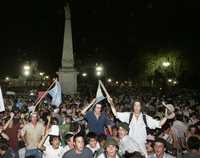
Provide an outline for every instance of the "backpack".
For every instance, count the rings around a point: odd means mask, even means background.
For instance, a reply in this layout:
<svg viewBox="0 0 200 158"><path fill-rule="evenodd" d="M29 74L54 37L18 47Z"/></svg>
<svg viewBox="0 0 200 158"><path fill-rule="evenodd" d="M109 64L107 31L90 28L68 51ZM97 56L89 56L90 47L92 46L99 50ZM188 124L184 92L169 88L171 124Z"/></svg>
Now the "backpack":
<svg viewBox="0 0 200 158"><path fill-rule="evenodd" d="M146 131L147 135L152 134L154 130L150 129L148 126L147 122L146 115L142 113L143 120L145 124L146 128ZM133 113L131 113L129 119L129 126L130 124L130 123L133 117Z"/></svg>

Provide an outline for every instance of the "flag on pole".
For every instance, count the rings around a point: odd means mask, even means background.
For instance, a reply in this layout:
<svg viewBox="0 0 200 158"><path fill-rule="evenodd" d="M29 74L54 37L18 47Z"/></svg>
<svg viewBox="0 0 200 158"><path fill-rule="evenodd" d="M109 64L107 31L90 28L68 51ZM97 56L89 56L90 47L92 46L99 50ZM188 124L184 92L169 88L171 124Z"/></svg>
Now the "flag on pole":
<svg viewBox="0 0 200 158"><path fill-rule="evenodd" d="M5 110L5 109L3 97L1 87L0 88L0 112L6 111Z"/></svg>
<svg viewBox="0 0 200 158"><path fill-rule="evenodd" d="M60 83L56 80L55 82L55 86L50 90L48 92L49 94L52 98L51 104L56 106L59 107L62 101L62 96Z"/></svg>
<svg viewBox="0 0 200 158"><path fill-rule="evenodd" d="M95 104L99 103L100 102L105 99L104 95L103 95L100 82L99 82L96 95L96 100Z"/></svg>

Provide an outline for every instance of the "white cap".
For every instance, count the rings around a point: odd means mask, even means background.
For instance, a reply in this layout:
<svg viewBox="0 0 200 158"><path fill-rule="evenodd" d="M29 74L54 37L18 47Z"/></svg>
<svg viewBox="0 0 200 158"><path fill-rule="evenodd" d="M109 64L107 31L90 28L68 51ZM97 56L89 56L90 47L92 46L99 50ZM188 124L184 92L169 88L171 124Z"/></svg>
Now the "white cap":
<svg viewBox="0 0 200 158"><path fill-rule="evenodd" d="M59 136L59 127L56 125L52 125L50 130L49 135L58 136Z"/></svg>

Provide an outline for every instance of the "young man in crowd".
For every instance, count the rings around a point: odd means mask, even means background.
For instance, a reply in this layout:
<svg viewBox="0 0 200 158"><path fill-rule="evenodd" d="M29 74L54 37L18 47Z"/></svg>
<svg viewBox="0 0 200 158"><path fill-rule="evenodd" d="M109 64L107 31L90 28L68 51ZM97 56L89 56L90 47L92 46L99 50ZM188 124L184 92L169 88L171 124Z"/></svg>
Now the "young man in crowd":
<svg viewBox="0 0 200 158"><path fill-rule="evenodd" d="M129 125L126 123L119 123L118 125L118 129L119 145L119 150L122 154L123 155L126 153L124 152L132 153L136 151L141 152L142 152L138 144L128 135L129 129Z"/></svg>
<svg viewBox="0 0 200 158"><path fill-rule="evenodd" d="M66 152L74 148L74 143L73 138L74 140L74 135L71 133L67 133L66 135L65 133L64 140L65 144L64 148L65 152Z"/></svg>
<svg viewBox="0 0 200 158"><path fill-rule="evenodd" d="M166 141L165 140L161 138L157 138L155 141L154 147L155 153L152 157L149 158L176 158L166 153Z"/></svg>
<svg viewBox="0 0 200 158"><path fill-rule="evenodd" d="M97 135L95 133L91 132L90 131L87 135L88 140L88 144L85 146L88 147L93 153L94 154L100 149L100 145L98 141L97 140Z"/></svg>
<svg viewBox="0 0 200 158"><path fill-rule="evenodd" d="M35 156L37 158L42 158L42 153L41 151L37 149L37 145L38 145L41 139L44 134L44 129L45 131L44 125L38 121L38 116L36 112L35 112L31 114L31 122L25 125L21 131L21 135L25 143L26 147L26 151L25 156Z"/></svg>
<svg viewBox="0 0 200 158"><path fill-rule="evenodd" d="M108 138L107 139L105 145L105 151L103 152L99 155L98 154L96 158L119 158L121 157L118 152L118 144L116 140L110 137Z"/></svg>
<svg viewBox="0 0 200 158"><path fill-rule="evenodd" d="M84 137L82 135L78 134L77 133L74 137L74 149L72 149L67 152L63 155L63 158L93 158L93 154L91 150L89 148L85 147Z"/></svg>
<svg viewBox="0 0 200 158"><path fill-rule="evenodd" d="M65 151L63 147L62 148L60 138L58 130L54 132L54 131L51 130L56 130L52 128L51 128L47 130L46 131L46 132L44 136L41 140L39 144L38 143L38 148L42 150L43 150L44 157L47 158L62 158L62 155L63 157ZM49 136L49 141L50 145L43 145L45 141L48 136ZM54 125L53 127L57 127L56 129L59 129L57 128L59 127Z"/></svg>
<svg viewBox="0 0 200 158"><path fill-rule="evenodd" d="M112 129L110 125L110 121L109 118L106 113L102 112L102 104L101 104L97 102L96 103L96 99L94 99L91 104L90 104L81 111L81 114L85 116L84 117L88 124L89 130L91 132L93 132L98 135L102 134L106 134L105 131L105 127L107 127L109 131L109 134L112 135ZM87 111L94 105L95 103L94 110L92 111Z"/></svg>

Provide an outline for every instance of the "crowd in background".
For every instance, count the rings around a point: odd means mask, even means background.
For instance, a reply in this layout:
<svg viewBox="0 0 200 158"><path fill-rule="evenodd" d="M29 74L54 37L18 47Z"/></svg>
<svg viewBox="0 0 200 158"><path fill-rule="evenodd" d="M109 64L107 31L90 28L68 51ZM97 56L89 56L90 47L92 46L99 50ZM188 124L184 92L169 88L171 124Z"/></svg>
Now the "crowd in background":
<svg viewBox="0 0 200 158"><path fill-rule="evenodd" d="M101 114L102 118L105 122L104 131L98 132L98 124L95 129L91 128L89 120L93 117L88 113L94 111L97 106L93 106L83 113L83 109L94 100L95 97L89 96L62 96L63 103L58 107L51 106L51 98L47 96L37 107L34 113L33 111L36 97L30 96L13 96L5 95L4 99L6 110L5 112L0 113L0 154L2 158L38 158L42 157L49 158L68 158L75 157L86 158L95 157L99 158L108 157L134 157L165 158L160 156L166 153L172 157L200 157L200 93L193 90L181 89L177 89L164 94L162 91L149 89L119 88L109 88L109 92L111 96L116 109L119 112L132 111L132 106L135 100L139 100L142 106L143 113L147 114L157 120L161 120L165 115L165 108L162 104L163 101L168 104L172 104L174 108L175 117L166 121L162 128L157 128L148 132L146 143L146 147L147 155L141 152L137 144L130 149L125 150L121 141L121 136L129 133L129 124L120 121L114 116L107 100L101 101ZM51 132L56 132L60 134L51 134ZM127 140L126 142L124 146L129 145Z"/></svg>

